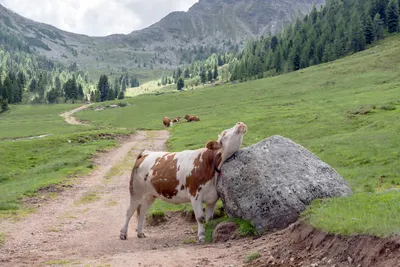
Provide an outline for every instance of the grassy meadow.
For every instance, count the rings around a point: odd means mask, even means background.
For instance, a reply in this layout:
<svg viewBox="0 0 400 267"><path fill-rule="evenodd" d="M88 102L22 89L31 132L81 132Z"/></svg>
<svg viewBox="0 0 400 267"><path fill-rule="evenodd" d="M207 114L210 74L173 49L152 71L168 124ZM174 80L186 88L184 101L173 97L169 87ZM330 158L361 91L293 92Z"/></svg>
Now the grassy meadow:
<svg viewBox="0 0 400 267"><path fill-rule="evenodd" d="M278 134L289 138L309 149L345 177L356 195L346 199L336 199L321 203L315 203L305 216L313 225L332 232L349 233L378 233L382 224L388 225L380 235L398 233L398 228L389 217L400 218L400 210L387 207L388 217L381 218L381 211L392 202L381 199L396 200L396 193L379 193L391 188L400 188L400 134L400 52L400 39L398 35L389 37L367 50L339 60L284 75L246 82L205 88L192 91L138 96L128 100L131 105L125 108L109 109L97 112L90 110L80 112L76 115L81 119L91 121L95 126L112 127L124 127L130 129L163 129L162 120L164 116L175 117L187 114L200 116L201 121L194 123L180 122L170 129L172 135L169 141L169 150L174 151L202 147L209 139L215 139L222 130L232 127L237 121L245 122L249 130L244 139L243 146L248 146L272 135ZM355 226L351 228L345 222L333 218L347 218L346 214L352 216ZM375 219L370 224L363 224L365 216ZM371 201L381 203L380 210L370 204ZM333 224L324 224L318 219L325 218ZM330 217L322 211L329 211ZM355 203L362 203L354 208Z"/></svg>
<svg viewBox="0 0 400 267"><path fill-rule="evenodd" d="M37 189L52 184L57 184L70 177L85 173L94 168L90 160L92 155L98 151L115 145L116 141L108 137L100 136L101 133L117 134L126 133L126 131L118 130L100 130L88 125L68 125L59 114L73 109L80 104L72 105L59 105L11 106L11 110L0 115L0 215L16 211L21 208L20 199L25 196L34 194ZM39 135L50 135L43 138L29 139Z"/></svg>

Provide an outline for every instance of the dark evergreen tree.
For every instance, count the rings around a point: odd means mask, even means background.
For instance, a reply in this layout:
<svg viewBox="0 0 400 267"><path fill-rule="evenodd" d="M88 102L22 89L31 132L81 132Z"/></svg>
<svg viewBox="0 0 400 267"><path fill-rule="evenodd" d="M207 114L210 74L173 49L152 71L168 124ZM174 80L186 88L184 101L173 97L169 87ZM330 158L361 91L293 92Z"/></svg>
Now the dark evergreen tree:
<svg viewBox="0 0 400 267"><path fill-rule="evenodd" d="M376 39L379 40L383 38L384 36L384 23L382 19L381 18L380 14L376 14L373 21L375 34Z"/></svg>
<svg viewBox="0 0 400 267"><path fill-rule="evenodd" d="M188 68L186 66L184 73L184 78L186 79L190 78L190 72Z"/></svg>
<svg viewBox="0 0 400 267"><path fill-rule="evenodd" d="M399 29L399 5L397 0L390 0L387 10L388 10L388 23L387 21L389 33L393 33L398 31Z"/></svg>
<svg viewBox="0 0 400 267"><path fill-rule="evenodd" d="M213 75L212 74L211 70L210 69L207 73L207 81L211 82L212 80Z"/></svg>
<svg viewBox="0 0 400 267"><path fill-rule="evenodd" d="M13 103L13 85L11 79L10 80L9 75L7 75L3 83L3 92L2 96L3 100L7 100L8 103Z"/></svg>
<svg viewBox="0 0 400 267"><path fill-rule="evenodd" d="M107 100L114 100L115 98L114 90L113 89L109 89L108 91Z"/></svg>
<svg viewBox="0 0 400 267"><path fill-rule="evenodd" d="M77 91L78 89L77 94L78 98L82 99L84 98L84 94L82 85L80 84L78 84L78 86Z"/></svg>
<svg viewBox="0 0 400 267"><path fill-rule="evenodd" d="M108 92L110 89L109 83L108 81L108 77L105 75L101 75L99 80L98 85L97 87L100 95L100 101L102 102L107 100L108 98Z"/></svg>
<svg viewBox="0 0 400 267"><path fill-rule="evenodd" d="M2 113L8 110L9 108L7 99L3 99L0 95L0 113Z"/></svg>
<svg viewBox="0 0 400 267"><path fill-rule="evenodd" d="M182 77L179 77L177 81L177 90L180 91L184 88L184 81Z"/></svg>
<svg viewBox="0 0 400 267"><path fill-rule="evenodd" d="M372 20L370 16L367 16L365 24L365 35L366 43L369 44L370 44L376 39L375 34L374 28Z"/></svg>
<svg viewBox="0 0 400 267"><path fill-rule="evenodd" d="M200 79L202 84L206 83L207 79L205 70L203 68L200 73Z"/></svg>
<svg viewBox="0 0 400 267"><path fill-rule="evenodd" d="M125 98L124 93L123 91L120 91L118 95L118 99L124 99Z"/></svg>
<svg viewBox="0 0 400 267"><path fill-rule="evenodd" d="M213 79L216 80L217 80L218 76L218 69L217 65L214 66Z"/></svg>

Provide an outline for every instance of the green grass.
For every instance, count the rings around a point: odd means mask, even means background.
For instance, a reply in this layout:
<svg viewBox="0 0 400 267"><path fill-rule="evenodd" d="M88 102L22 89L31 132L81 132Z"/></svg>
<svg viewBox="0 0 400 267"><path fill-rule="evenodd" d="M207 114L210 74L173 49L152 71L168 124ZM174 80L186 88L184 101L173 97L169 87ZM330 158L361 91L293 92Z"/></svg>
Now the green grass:
<svg viewBox="0 0 400 267"><path fill-rule="evenodd" d="M104 131L96 131L84 132L72 134L53 136L43 139L36 139L20 141L6 141L0 142L0 160L1 164L0 181L0 213L16 210L20 209L20 199L25 196L29 196L35 194L36 190L47 185L60 183L69 177L72 177L92 171L93 167L91 160L93 154L99 151L116 145L113 135L127 133L126 131L115 131L107 130L111 135L103 136Z"/></svg>
<svg viewBox="0 0 400 267"><path fill-rule="evenodd" d="M81 104L60 104L58 105L10 105L10 111L0 114L0 140L4 139L8 139L43 135L48 134L56 135L59 134L73 133L79 130L88 130L89 126L75 125L68 125L60 115L63 112L71 110L79 106Z"/></svg>
<svg viewBox="0 0 400 267"><path fill-rule="evenodd" d="M335 233L344 235L365 234L370 234L381 237L386 237L400 233L400 191L373 194L371 193L361 193L349 197L314 201L313 205L307 209L303 215L305 219L315 227L319 229L326 230L331 233Z"/></svg>
<svg viewBox="0 0 400 267"><path fill-rule="evenodd" d="M100 197L97 193L97 192L92 191L94 192L89 192L85 194L78 200L76 204L79 205L88 204L96 201L100 199Z"/></svg>
<svg viewBox="0 0 400 267"><path fill-rule="evenodd" d="M109 109L99 112L89 110L78 113L79 119L90 120L95 126L122 127L130 129L163 129L162 120L164 116L174 117L188 114L200 116L201 121L194 123L181 122L170 128L169 150L176 151L202 147L210 139L215 139L222 130L232 127L238 120L247 123L248 131L243 140L243 145L248 146L258 142L267 137L277 134L287 137L309 149L320 158L335 168L349 183L354 193L381 192L387 189L400 187L400 149L400 84L400 35L394 35L367 50L339 60L284 75L253 81L212 87L186 92L155 95L143 95L128 100L132 105L122 109ZM391 221L381 222L376 226L388 224L387 229L399 229ZM349 205L344 205L337 211L346 214L350 209ZM326 209L335 202L329 202L323 207ZM350 204L354 203L349 199L342 200ZM361 205L362 210L368 210L368 207ZM326 230L331 231L333 226L327 226ZM359 221L360 228L364 222ZM385 230L390 234L394 231Z"/></svg>
<svg viewBox="0 0 400 267"><path fill-rule="evenodd" d="M5 243L6 239L6 235L5 234L0 232L0 247L2 247Z"/></svg>
<svg viewBox="0 0 400 267"><path fill-rule="evenodd" d="M48 261L43 264L48 265L62 265L69 264L72 262L68 260L51 260L53 261Z"/></svg>
<svg viewBox="0 0 400 267"><path fill-rule="evenodd" d="M246 258L245 262L248 263L249 263L262 256L260 254L259 252L254 252L250 254L246 257Z"/></svg>
<svg viewBox="0 0 400 267"><path fill-rule="evenodd" d="M218 219L212 220L205 224L205 240L208 244L212 242L212 233L215 228L219 223L224 222L235 222L238 226L238 233L239 237L244 237L253 236L257 235L257 231L255 227L251 222L244 220L236 218L233 218L223 217Z"/></svg>

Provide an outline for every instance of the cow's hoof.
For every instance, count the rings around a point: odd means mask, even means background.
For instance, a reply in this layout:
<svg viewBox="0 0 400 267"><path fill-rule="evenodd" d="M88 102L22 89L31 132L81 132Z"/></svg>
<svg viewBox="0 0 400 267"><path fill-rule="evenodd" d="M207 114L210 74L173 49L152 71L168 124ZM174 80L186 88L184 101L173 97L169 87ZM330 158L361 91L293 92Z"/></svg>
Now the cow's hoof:
<svg viewBox="0 0 400 267"><path fill-rule="evenodd" d="M145 238L146 237L144 233L138 233L137 236L139 238Z"/></svg>
<svg viewBox="0 0 400 267"><path fill-rule="evenodd" d="M120 234L120 239L123 240L127 240L127 234Z"/></svg>

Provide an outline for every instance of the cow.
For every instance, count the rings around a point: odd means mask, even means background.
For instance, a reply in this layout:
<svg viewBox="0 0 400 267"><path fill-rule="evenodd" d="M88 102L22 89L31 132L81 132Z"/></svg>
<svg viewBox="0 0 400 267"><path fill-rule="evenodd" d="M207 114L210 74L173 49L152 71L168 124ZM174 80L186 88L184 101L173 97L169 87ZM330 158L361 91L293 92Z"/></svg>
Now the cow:
<svg viewBox="0 0 400 267"><path fill-rule="evenodd" d="M216 188L216 181L220 174L222 164L236 152L238 151L242 143L243 136L247 131L247 127L243 122L238 122L231 128L223 131L218 137L217 141L208 141L205 147L195 150L187 150L179 152L157 152L144 150L138 156L132 171L129 184L130 200L130 205L126 213L125 223L120 231L120 239L126 240L129 222L136 209L138 214L137 234L138 238L144 238L143 223L147 212L157 198L173 204L191 203L196 219L198 226L198 242L203 244L205 236L205 230L203 224L212 219L216 203L219 198ZM206 215L204 215L202 203L206 203Z"/></svg>
<svg viewBox="0 0 400 267"><path fill-rule="evenodd" d="M185 115L185 117L184 117L187 121L188 122L196 121L200 121L200 118L196 116L189 115Z"/></svg>
<svg viewBox="0 0 400 267"><path fill-rule="evenodd" d="M173 124L170 118L169 117L165 117L164 116L163 121L164 126L169 127L171 127Z"/></svg>
<svg viewBox="0 0 400 267"><path fill-rule="evenodd" d="M173 123L177 123L177 122L181 121L181 117L176 117L178 118L174 118L172 121Z"/></svg>

